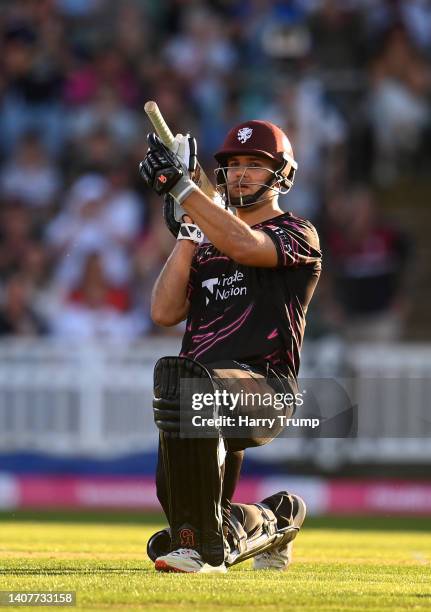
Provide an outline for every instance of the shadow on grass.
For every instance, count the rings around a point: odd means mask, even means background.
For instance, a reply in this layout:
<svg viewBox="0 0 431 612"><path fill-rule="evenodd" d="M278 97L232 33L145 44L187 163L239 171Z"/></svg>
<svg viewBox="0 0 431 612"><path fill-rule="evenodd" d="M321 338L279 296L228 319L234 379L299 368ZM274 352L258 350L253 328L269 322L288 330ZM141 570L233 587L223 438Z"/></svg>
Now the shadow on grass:
<svg viewBox="0 0 431 612"><path fill-rule="evenodd" d="M132 568L104 567L78 568L74 567L54 568L44 567L46 568L18 568L13 568L0 570L0 576L15 575L35 575L33 576L69 575L73 574L78 575L111 574L136 574L141 573L145 574L150 573L154 574L154 568L144 568L146 567Z"/></svg>
<svg viewBox="0 0 431 612"><path fill-rule="evenodd" d="M0 511L0 522L32 522L55 523L112 524L152 526L159 525L164 525L166 521L161 513L150 513L134 511L110 511L96 510L90 511L28 510ZM431 532L431 516L409 516L324 516L320 517L307 517L305 524L306 529L368 530L377 531L412 531Z"/></svg>
<svg viewBox="0 0 431 612"><path fill-rule="evenodd" d="M0 522L36 522L70 523L111 524L120 523L134 525L148 525L161 524L165 523L164 516L160 513L140 511L118 511L94 510L90 511L86 510L51 510L24 510L0 511Z"/></svg>

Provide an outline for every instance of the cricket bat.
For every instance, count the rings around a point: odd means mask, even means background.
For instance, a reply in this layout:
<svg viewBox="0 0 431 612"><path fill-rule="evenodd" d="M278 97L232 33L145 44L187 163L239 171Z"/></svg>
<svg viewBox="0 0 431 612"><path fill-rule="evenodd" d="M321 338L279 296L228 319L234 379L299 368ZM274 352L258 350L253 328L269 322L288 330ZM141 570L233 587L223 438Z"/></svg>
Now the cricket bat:
<svg viewBox="0 0 431 612"><path fill-rule="evenodd" d="M169 148L172 146L175 137L166 123L156 102L152 101L147 101L145 104L144 109L151 122L154 127L156 132L165 146ZM210 181L198 161L197 163L197 167L195 172L192 177L193 180L206 195L216 202L220 202L220 196Z"/></svg>

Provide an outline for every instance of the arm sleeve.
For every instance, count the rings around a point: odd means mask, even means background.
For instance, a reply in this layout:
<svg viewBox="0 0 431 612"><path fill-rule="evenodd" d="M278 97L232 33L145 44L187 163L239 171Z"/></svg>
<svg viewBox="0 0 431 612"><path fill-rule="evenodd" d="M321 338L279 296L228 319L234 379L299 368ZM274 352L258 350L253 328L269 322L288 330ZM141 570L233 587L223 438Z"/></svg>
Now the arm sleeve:
<svg viewBox="0 0 431 612"><path fill-rule="evenodd" d="M277 267L289 267L315 264L320 262L322 257L318 235L314 227L308 222L301 223L286 221L279 225L273 224L262 225L259 229L267 234L271 239L276 247L278 258L278 262Z"/></svg>

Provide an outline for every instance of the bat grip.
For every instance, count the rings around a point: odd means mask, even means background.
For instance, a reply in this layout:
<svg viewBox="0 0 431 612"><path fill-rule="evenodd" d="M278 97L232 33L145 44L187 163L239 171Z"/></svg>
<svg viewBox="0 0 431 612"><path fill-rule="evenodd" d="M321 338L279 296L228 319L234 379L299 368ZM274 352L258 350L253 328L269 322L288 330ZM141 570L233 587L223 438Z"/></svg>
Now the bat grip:
<svg viewBox="0 0 431 612"><path fill-rule="evenodd" d="M174 140L174 136L165 121L156 103L151 103L145 106L145 110L156 131L158 135L162 141L167 147L171 147Z"/></svg>

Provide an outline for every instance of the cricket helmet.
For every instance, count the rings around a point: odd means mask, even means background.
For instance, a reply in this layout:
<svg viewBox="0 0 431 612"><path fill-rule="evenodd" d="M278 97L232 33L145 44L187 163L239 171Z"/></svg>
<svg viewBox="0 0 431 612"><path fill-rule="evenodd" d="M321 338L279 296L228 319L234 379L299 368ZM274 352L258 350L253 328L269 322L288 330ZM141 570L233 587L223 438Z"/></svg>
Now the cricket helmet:
<svg viewBox="0 0 431 612"><path fill-rule="evenodd" d="M261 197L268 189L283 194L287 193L293 184L298 165L294 158L291 144L285 133L277 126L269 121L257 120L252 120L235 126L228 133L221 148L214 156L219 165L216 171L216 183L228 205L236 207L250 206L265 198ZM278 167L273 171L270 178L254 195L237 198L230 197L227 188L227 170L229 157L235 155L255 155L279 162Z"/></svg>

